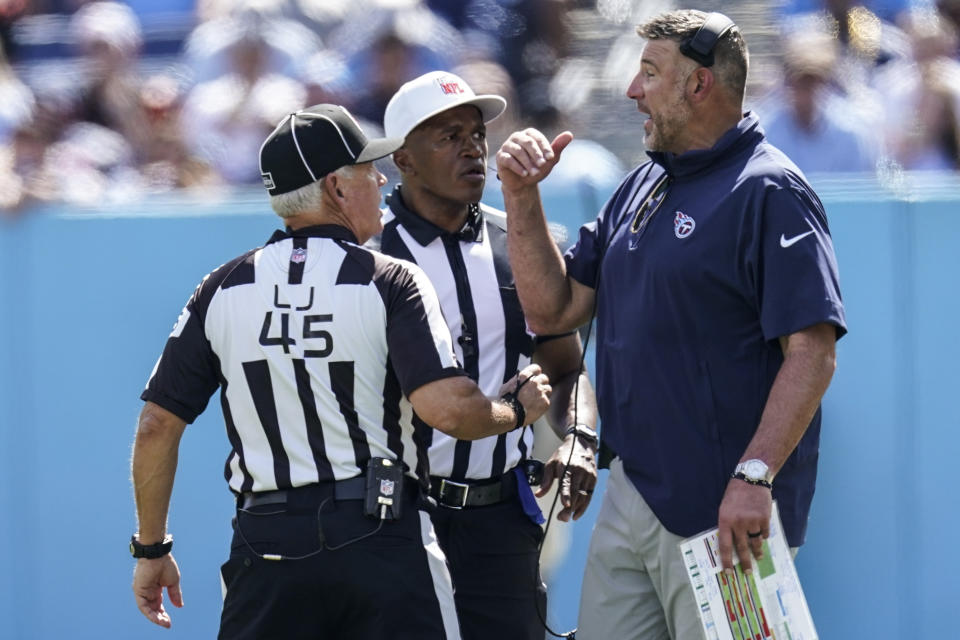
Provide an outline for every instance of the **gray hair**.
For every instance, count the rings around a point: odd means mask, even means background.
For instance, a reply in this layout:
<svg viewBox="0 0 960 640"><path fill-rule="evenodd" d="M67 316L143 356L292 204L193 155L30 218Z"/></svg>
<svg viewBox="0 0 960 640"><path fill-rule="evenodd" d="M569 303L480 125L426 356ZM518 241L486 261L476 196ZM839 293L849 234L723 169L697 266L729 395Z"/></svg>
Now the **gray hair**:
<svg viewBox="0 0 960 640"><path fill-rule="evenodd" d="M717 77L718 83L742 99L745 91L749 59L747 47L738 27L734 26L721 37L714 48L715 60L713 70ZM669 39L679 44L692 37L706 21L708 14L698 10L678 10L661 14L636 27L637 34L647 40Z"/></svg>
<svg viewBox="0 0 960 640"><path fill-rule="evenodd" d="M292 191L270 197L271 206L278 216L285 219L306 212L317 211L321 209L323 190L323 177L316 181Z"/></svg>

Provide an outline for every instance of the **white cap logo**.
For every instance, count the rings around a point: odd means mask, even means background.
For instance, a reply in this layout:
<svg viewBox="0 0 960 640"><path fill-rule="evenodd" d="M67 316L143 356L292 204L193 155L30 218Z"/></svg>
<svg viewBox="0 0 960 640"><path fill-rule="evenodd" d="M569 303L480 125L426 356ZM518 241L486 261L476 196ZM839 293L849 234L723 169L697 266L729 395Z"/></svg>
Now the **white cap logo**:
<svg viewBox="0 0 960 640"><path fill-rule="evenodd" d="M466 92L461 88L459 83L455 80L450 78L439 78L437 82L440 88L445 95L458 94L462 94Z"/></svg>
<svg viewBox="0 0 960 640"><path fill-rule="evenodd" d="M273 180L271 172L261 173L261 178L263 182L265 187L269 190L275 189L275 184Z"/></svg>
<svg viewBox="0 0 960 640"><path fill-rule="evenodd" d="M467 82L455 74L445 71L433 71L405 83L390 100L384 115L384 130L387 137L394 138L404 138L418 125L428 119L444 111L463 105L472 105L480 109L485 124L501 114L507 103L502 97L494 95L476 95Z"/></svg>

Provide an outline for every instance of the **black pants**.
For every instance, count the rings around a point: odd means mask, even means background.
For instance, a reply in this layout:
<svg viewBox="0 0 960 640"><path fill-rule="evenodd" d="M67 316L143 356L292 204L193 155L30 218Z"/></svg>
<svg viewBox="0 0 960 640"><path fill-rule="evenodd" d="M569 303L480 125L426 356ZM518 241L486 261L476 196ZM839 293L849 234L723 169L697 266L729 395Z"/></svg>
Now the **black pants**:
<svg viewBox="0 0 960 640"><path fill-rule="evenodd" d="M431 514L441 547L446 554L454 585L456 606L463 640L543 640L546 633L535 608L546 616L546 591L539 574L537 548L543 536L542 529L524 514L517 496L494 505L457 510L439 507Z"/></svg>
<svg viewBox="0 0 960 640"><path fill-rule="evenodd" d="M426 513L418 508L416 498L407 498L401 520L385 522L377 533L337 550L324 550L305 559L265 560L256 554L278 554L288 557L310 554L320 547L317 505L262 505L237 514L230 558L220 569L226 589L219 636L221 640L371 639L452 640L458 637L450 580ZM362 501L328 501L324 503L320 520L327 547L334 547L376 529L378 522L362 514Z"/></svg>

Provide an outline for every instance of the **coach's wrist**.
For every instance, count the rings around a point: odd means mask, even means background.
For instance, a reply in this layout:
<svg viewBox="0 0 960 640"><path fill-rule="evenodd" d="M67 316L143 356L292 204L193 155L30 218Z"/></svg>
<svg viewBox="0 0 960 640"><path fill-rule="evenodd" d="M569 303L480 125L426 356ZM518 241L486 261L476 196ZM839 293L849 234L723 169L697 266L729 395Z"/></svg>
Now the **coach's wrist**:
<svg viewBox="0 0 960 640"><path fill-rule="evenodd" d="M537 183L530 184L512 185L509 186L501 182L501 190L505 200L510 202L510 211L514 212L514 217L524 218L532 218L535 211L534 205L539 201L539 187Z"/></svg>
<svg viewBox="0 0 960 640"><path fill-rule="evenodd" d="M730 477L740 480L756 486L762 486L770 489L775 475L766 463L762 460L755 458L739 462Z"/></svg>

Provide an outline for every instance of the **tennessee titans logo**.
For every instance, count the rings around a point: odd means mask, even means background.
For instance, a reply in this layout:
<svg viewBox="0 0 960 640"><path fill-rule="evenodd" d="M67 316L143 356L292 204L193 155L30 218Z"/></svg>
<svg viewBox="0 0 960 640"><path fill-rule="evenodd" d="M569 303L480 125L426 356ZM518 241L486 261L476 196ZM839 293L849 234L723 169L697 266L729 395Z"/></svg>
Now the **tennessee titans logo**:
<svg viewBox="0 0 960 640"><path fill-rule="evenodd" d="M695 230L695 220L691 217L678 210L675 215L674 226L675 236L679 239L683 239L689 236Z"/></svg>

